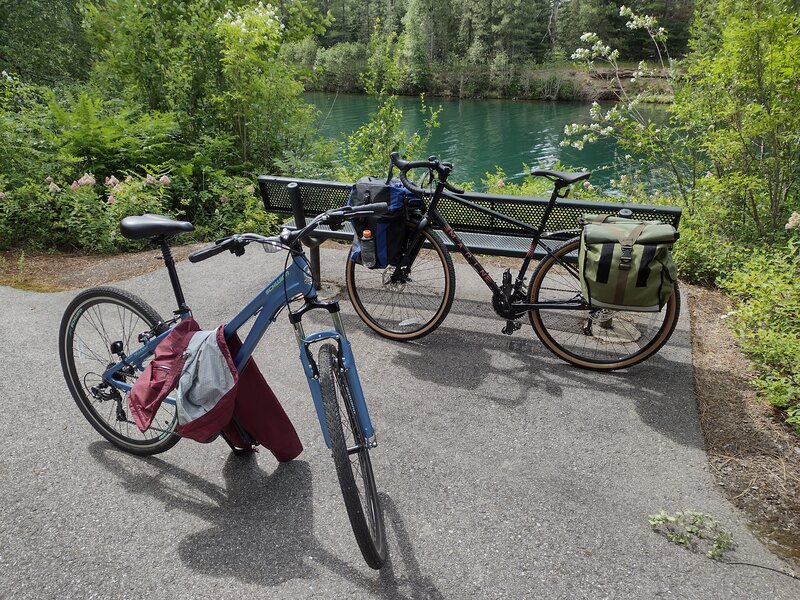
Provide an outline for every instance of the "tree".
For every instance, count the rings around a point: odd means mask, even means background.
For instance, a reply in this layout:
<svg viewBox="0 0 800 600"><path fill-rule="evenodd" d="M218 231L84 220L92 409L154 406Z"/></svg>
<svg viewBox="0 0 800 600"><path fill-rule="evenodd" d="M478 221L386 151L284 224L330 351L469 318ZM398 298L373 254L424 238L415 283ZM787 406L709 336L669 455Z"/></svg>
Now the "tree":
<svg viewBox="0 0 800 600"><path fill-rule="evenodd" d="M675 112L682 120L691 123L702 146L712 162L718 192L726 204L731 219L746 226L762 237L780 233L790 213L800 207L798 188L800 169L800 72L797 66L797 57L800 53L800 14L785 0L721 0L699 14L695 27L698 39L693 44L688 69L687 83L676 100ZM708 43L709 32L720 31L716 43Z"/></svg>
<svg viewBox="0 0 800 600"><path fill-rule="evenodd" d="M63 79L86 80L89 56L87 44L81 26L80 0L28 0L24 1L0 0L0 70L18 74L27 80L38 83L51 83Z"/></svg>

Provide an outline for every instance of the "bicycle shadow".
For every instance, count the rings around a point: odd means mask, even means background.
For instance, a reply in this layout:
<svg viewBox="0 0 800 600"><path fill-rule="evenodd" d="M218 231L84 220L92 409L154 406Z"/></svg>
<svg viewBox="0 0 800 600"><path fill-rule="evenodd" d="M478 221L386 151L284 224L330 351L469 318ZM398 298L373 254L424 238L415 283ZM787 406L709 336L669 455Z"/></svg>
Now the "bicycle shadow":
<svg viewBox="0 0 800 600"><path fill-rule="evenodd" d="M578 368L556 358L536 339L517 337L451 328L445 322L436 332L417 343L398 345L392 356L392 362L417 378L438 386L462 390L464 402L476 398L482 401L490 401L501 408L514 409L531 401L531 390L548 401L562 402L576 406L604 398L632 404L642 422L653 429L684 446L704 448L705 444L699 424L691 364L669 358L665 352L659 353L644 362L629 369L602 373ZM684 342L682 332L676 332L674 341L678 349Z"/></svg>
<svg viewBox="0 0 800 600"><path fill-rule="evenodd" d="M395 600L443 597L429 578L422 575L405 525L390 497L380 493L391 549L386 565L380 572L368 574L334 555L319 543L313 533L313 503L311 466L306 462L298 460L279 464L271 474L258 467L256 455L237 456L230 454L223 467L224 488L157 457L135 457L122 453L106 442L99 441L89 445L89 452L100 465L121 479L123 488L133 494L144 494L163 502L166 511L179 510L206 522L209 527L181 538L177 547L180 560L192 570L214 577L232 577L242 582L267 587L273 587L294 579L312 579L320 577L318 569L328 570L364 589L374 596ZM139 470L133 465L146 465L146 469ZM395 573L398 565L403 569L401 574ZM350 530L342 533L352 538Z"/></svg>

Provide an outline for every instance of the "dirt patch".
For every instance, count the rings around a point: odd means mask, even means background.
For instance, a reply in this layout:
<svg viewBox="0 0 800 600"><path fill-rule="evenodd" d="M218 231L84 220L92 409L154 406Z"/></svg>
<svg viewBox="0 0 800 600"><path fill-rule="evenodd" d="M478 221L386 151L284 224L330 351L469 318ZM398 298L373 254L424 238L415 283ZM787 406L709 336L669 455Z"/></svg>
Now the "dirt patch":
<svg viewBox="0 0 800 600"><path fill-rule="evenodd" d="M739 350L723 317L730 311L730 304L722 293L687 284L691 320L695 382L700 420L705 436L709 463L716 481L731 501L747 515L754 533L775 552L800 568L800 438L784 425L779 412L757 399L751 381L753 375L749 362ZM40 291L56 291L101 285L151 272L163 264L158 250L112 256L94 256L51 254L23 254L11 251L0 253L0 284ZM183 260L192 251L203 245L199 244L173 248L175 260ZM501 259L489 258L487 262L500 264Z"/></svg>
<svg viewBox="0 0 800 600"><path fill-rule="evenodd" d="M29 254L18 251L0 251L0 284L34 291L51 292L101 285L148 273L164 265L159 248L146 251L109 256L54 253ZM172 247L173 255L176 261L183 260L193 251L205 244Z"/></svg>
<svg viewBox="0 0 800 600"><path fill-rule="evenodd" d="M696 392L701 425L704 432L709 463L716 481L733 503L746 513L751 523L751 530L775 552L800 568L800 439L783 422L779 411L758 399L751 383L753 372L749 362L738 348L724 318L732 308L727 298L719 292L695 286L687 286L689 290L689 307L692 326L692 341Z"/></svg>

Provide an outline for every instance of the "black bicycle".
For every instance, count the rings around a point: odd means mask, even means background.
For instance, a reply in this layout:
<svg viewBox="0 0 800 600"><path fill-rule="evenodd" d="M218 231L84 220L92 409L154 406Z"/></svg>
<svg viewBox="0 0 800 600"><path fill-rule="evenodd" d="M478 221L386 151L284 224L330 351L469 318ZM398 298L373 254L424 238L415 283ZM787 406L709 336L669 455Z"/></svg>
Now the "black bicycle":
<svg viewBox="0 0 800 600"><path fill-rule="evenodd" d="M427 160L407 161L392 153L389 176L396 167L405 188L426 202L422 209L409 211L407 244L401 256L385 269L369 269L348 258L346 269L347 291L357 314L373 331L386 338L403 341L419 339L435 330L445 319L452 305L455 292L455 272L450 254L434 227L444 233L491 290L493 310L507 323L501 332L510 335L521 327L520 319L527 315L535 333L548 349L561 359L583 368L607 371L633 366L655 354L669 339L676 325L680 309L678 288L660 312L616 311L591 307L582 294L577 262L580 243L579 230L545 232L545 226L557 199L566 197L572 185L588 179L590 172L564 172L534 169L531 175L544 177L553 182L553 190L538 227L474 203L461 196L466 193L447 182L453 165L433 157ZM498 285L450 225L436 209L442 197L515 225L531 235L531 244L515 279L507 268ZM429 184L427 190L410 181L408 175L413 169L425 169ZM526 273L538 249L544 255L533 271L530 282L526 284Z"/></svg>

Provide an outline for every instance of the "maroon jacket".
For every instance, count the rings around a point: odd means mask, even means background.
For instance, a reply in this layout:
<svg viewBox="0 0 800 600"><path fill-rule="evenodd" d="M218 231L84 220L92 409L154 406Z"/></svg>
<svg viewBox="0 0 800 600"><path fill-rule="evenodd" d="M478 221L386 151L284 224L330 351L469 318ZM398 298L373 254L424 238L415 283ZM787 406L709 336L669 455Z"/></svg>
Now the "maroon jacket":
<svg viewBox="0 0 800 600"><path fill-rule="evenodd" d="M150 425L163 400L177 387L178 434L204 443L221 430L231 444L239 448L251 448L240 433L241 428L258 444L266 446L280 462L290 461L302 452L302 445L291 422L252 358L245 365L240 374L236 370L232 356L242 345L236 334L225 342L222 325L213 332L202 332L194 319L190 318L179 323L156 348L153 359L136 381L129 395L129 406L135 422L141 431L145 431ZM203 343L207 343L215 363L211 377L205 377L205 368L197 369L201 337ZM220 386L220 379L229 372L231 377L225 377L225 383Z"/></svg>

